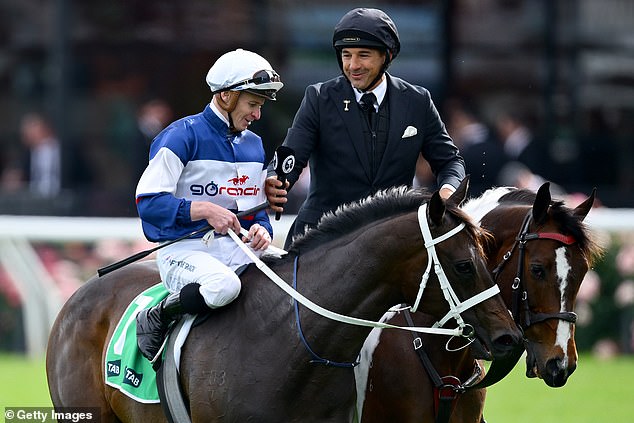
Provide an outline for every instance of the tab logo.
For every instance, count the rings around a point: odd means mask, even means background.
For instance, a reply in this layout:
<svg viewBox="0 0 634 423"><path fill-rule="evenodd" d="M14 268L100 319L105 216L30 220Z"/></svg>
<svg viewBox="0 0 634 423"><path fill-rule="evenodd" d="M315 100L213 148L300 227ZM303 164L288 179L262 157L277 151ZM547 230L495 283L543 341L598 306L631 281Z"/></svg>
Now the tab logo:
<svg viewBox="0 0 634 423"><path fill-rule="evenodd" d="M119 376L120 374L121 360L120 359L118 360L107 361L107 377Z"/></svg>
<svg viewBox="0 0 634 423"><path fill-rule="evenodd" d="M123 379L123 383L130 385L137 388L139 387L142 381L143 375L142 373L138 373L134 371L134 370L127 367L125 369L125 373Z"/></svg>

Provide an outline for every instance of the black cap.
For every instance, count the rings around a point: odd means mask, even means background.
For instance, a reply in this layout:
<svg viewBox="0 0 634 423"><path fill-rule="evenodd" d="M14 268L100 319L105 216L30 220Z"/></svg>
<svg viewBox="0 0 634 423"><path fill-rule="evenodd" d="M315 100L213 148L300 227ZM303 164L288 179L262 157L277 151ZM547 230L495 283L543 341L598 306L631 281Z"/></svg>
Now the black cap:
<svg viewBox="0 0 634 423"><path fill-rule="evenodd" d="M392 55L391 59L394 59L400 51L400 42L397 29L390 17L384 12L378 9L366 8L357 8L346 13L335 27L333 37L333 46L338 50L345 47L366 47L387 49Z"/></svg>

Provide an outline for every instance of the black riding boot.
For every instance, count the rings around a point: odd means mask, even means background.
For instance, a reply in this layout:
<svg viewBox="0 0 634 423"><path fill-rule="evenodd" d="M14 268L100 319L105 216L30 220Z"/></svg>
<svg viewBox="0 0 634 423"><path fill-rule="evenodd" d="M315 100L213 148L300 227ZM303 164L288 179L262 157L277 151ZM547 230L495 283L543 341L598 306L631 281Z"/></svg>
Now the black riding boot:
<svg viewBox="0 0 634 423"><path fill-rule="evenodd" d="M149 361L153 362L161 347L171 323L179 317L183 312L180 297L180 293L173 293L158 304L148 309L143 310L137 314L137 344L140 351Z"/></svg>

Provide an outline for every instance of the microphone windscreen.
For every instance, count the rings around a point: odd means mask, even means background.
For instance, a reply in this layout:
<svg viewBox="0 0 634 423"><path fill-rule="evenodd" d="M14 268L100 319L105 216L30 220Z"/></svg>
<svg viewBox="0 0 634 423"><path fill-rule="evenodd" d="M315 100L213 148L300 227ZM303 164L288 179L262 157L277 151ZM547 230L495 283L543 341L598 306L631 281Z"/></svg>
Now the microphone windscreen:
<svg viewBox="0 0 634 423"><path fill-rule="evenodd" d="M292 148L288 147L282 145L277 148L275 152L274 160L275 168L275 172L279 175L287 174L291 172L295 165L294 151Z"/></svg>

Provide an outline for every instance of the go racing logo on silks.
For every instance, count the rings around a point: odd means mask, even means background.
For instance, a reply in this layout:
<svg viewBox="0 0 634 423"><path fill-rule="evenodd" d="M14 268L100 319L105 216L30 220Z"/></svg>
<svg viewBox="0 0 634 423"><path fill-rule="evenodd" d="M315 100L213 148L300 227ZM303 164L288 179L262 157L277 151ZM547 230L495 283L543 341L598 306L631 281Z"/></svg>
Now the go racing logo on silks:
<svg viewBox="0 0 634 423"><path fill-rule="evenodd" d="M260 188L255 185L250 187L245 187L241 185L246 185L249 175L244 175L229 179L225 184L219 185L213 181L212 181L205 185L199 184L194 184L190 185L190 191L192 195L197 196L207 195L212 197L217 195L238 196L257 196L261 190Z"/></svg>

